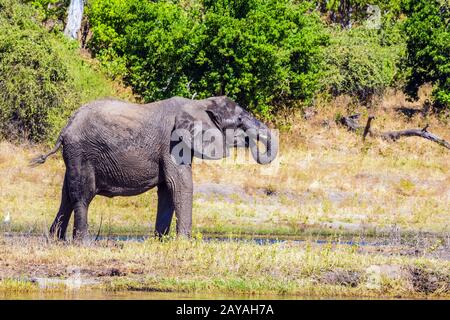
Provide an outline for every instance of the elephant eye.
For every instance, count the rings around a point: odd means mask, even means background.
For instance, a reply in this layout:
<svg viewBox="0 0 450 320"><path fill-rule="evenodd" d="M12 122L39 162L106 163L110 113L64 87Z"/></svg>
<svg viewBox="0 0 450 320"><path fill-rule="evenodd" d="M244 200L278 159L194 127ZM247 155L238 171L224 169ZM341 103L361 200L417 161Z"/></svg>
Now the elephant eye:
<svg viewBox="0 0 450 320"><path fill-rule="evenodd" d="M240 122L242 122L242 117L240 115L238 118L239 123Z"/></svg>

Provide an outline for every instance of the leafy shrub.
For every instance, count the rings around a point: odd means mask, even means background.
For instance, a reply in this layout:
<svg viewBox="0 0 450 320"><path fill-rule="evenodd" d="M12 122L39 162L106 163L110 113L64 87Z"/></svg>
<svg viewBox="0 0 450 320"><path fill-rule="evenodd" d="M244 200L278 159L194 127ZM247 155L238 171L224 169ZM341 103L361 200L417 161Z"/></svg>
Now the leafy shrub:
<svg viewBox="0 0 450 320"><path fill-rule="evenodd" d="M93 33L90 46L111 75L124 78L147 102L176 95L203 97L215 95L227 95L253 110L267 115L273 106L281 105L297 99L309 101L317 90L320 73L319 62L321 46L326 41L320 20L313 14L309 14L307 5L287 0L232 0L195 2L184 6L168 1L146 2L135 0L118 1L92 0L87 11Z"/></svg>
<svg viewBox="0 0 450 320"><path fill-rule="evenodd" d="M71 112L83 102L105 95L110 95L113 91L106 80L81 59L76 51L77 44L67 40L60 34L49 33L41 26L35 9L19 1L11 0L0 0L0 67L0 135L10 138L14 132L22 138L27 138L33 141L42 141L49 138L56 139L57 133Z"/></svg>
<svg viewBox="0 0 450 320"><path fill-rule="evenodd" d="M186 95L186 88L187 80L184 74L186 66L193 60L196 48L195 41L197 30L195 23L182 8L169 2L165 3L142 2L137 0L125 1L115 0L113 1L93 1L88 11L92 28L93 35L90 45L110 74L114 77L124 77L134 90L148 101L165 98L175 95Z"/></svg>
<svg viewBox="0 0 450 320"><path fill-rule="evenodd" d="M329 21L334 24L338 24L345 28L347 28L355 24L360 25L368 16L368 7L376 5L381 10L384 16L388 16L391 18L398 18L402 11L402 3L409 0L310 0L321 13L326 15Z"/></svg>
<svg viewBox="0 0 450 320"><path fill-rule="evenodd" d="M57 53L52 48L46 32L32 21L33 10L28 7L20 5L17 1L5 0L0 0L0 28L2 32L0 36L0 121L2 132L6 133L12 129L20 131L26 136L35 141L42 139L48 132L50 114L56 109L60 108L69 92L69 76L66 68Z"/></svg>
<svg viewBox="0 0 450 320"><path fill-rule="evenodd" d="M404 53L405 45L398 30L387 32L383 29L376 30L363 27L358 27L348 30L342 30L334 31L331 37L331 45L326 49L325 60L325 67L327 70L323 79L323 85L331 91L333 95L347 94L356 97L363 102L368 102L372 96L382 94L386 88L395 86L402 77L402 73L398 66Z"/></svg>
<svg viewBox="0 0 450 320"><path fill-rule="evenodd" d="M44 21L51 20L63 20L66 16L66 12L68 7L70 3L70 0L26 0L30 3L42 13Z"/></svg>
<svg viewBox="0 0 450 320"><path fill-rule="evenodd" d="M255 1L224 1L223 7L216 4L206 12L203 22L206 37L203 39L196 63L200 71L199 79L192 87L204 96L214 94L228 94L236 98L241 103L263 114L269 111L269 106L286 104L296 100L310 101L318 89L320 70L321 45L327 43L322 26L316 16L307 14L307 6L294 4L290 1Z"/></svg>
<svg viewBox="0 0 450 320"><path fill-rule="evenodd" d="M440 109L450 108L450 2L443 0L411 0L406 7L405 10L409 15L405 23L405 32L407 36L407 50L406 65L408 68L408 80L406 88L407 93L413 98L417 98L418 87L430 81L434 86L433 94L436 106Z"/></svg>

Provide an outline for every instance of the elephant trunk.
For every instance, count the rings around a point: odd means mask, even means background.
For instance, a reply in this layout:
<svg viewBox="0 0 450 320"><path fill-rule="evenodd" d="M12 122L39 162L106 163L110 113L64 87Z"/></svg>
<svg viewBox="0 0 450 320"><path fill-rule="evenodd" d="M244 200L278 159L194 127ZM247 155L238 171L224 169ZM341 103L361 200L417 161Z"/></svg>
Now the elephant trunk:
<svg viewBox="0 0 450 320"><path fill-rule="evenodd" d="M256 135L250 138L250 149L253 157L258 164L268 164L274 160L277 155L279 144L277 138L265 125L261 124L257 131ZM265 152L261 153L260 146L258 145L258 141L265 145Z"/></svg>

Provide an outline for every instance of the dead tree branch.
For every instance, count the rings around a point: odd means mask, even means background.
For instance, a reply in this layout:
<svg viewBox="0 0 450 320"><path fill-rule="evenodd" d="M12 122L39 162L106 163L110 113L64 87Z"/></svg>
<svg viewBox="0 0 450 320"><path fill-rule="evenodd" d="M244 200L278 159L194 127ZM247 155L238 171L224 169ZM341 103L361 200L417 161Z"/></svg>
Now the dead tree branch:
<svg viewBox="0 0 450 320"><path fill-rule="evenodd" d="M424 138L434 142L450 150L450 143L439 137L427 131L429 125L427 125L422 129L411 129L396 131L390 131L381 133L380 135L384 140L391 141L396 141L402 137L407 137L416 136Z"/></svg>
<svg viewBox="0 0 450 320"><path fill-rule="evenodd" d="M402 137L410 137L414 136L421 137L436 143L450 150L450 143L432 133L428 131L429 126L428 124L422 129L411 129L396 131L388 131L375 134L371 131L371 122L376 118L373 116L369 116L362 136L364 142L369 133L375 136L379 136L383 139L387 141L396 141ZM341 118L340 123L346 127L350 131L356 132L359 129L363 127L359 125L358 121L360 114L356 114L351 116Z"/></svg>

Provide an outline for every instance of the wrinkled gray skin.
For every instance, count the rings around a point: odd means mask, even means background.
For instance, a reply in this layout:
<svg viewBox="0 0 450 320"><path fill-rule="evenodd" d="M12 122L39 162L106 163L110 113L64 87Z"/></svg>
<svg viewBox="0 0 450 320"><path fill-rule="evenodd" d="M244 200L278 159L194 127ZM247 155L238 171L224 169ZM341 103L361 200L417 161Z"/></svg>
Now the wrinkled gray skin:
<svg viewBox="0 0 450 320"><path fill-rule="evenodd" d="M61 239L65 239L66 230L72 213L74 210L74 229L73 236L75 240L82 240L86 238L88 231L87 217L89 204L97 194L109 197L138 195L157 186L158 204L155 233L158 237L168 234L174 211L177 219L176 232L180 235L190 236L192 224L192 206L193 188L191 163L177 164L170 155L174 144L171 140L171 134L176 129L192 130L193 121L202 121L203 128L219 128L223 133L226 128L250 129L267 129L267 127L227 97L214 97L203 100L191 100L179 97L174 98L142 105L113 100L101 100L92 102L80 108L71 118L66 126L62 131L54 149L47 154L34 159L31 164L39 164L45 162L46 158L63 146L63 157L66 167L60 208L50 229L50 234ZM271 162L276 156L278 148L276 143L263 154L259 152L258 145L250 143L252 154L257 162L263 164ZM242 138L236 135L233 146L244 146L249 147L249 143L243 143ZM264 136L256 137L264 142L271 139L271 134ZM201 156L201 152L189 149L192 155Z"/></svg>

